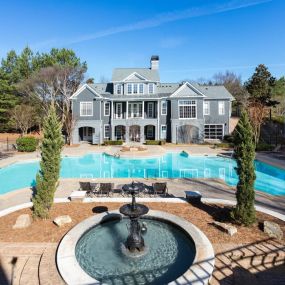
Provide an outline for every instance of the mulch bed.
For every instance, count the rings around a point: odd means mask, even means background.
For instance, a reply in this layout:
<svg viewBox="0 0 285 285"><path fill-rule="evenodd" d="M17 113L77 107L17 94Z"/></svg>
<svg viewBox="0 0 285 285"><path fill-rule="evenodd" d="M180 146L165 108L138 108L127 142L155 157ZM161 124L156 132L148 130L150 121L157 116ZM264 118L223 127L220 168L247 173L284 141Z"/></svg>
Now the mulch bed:
<svg viewBox="0 0 285 285"><path fill-rule="evenodd" d="M50 212L50 219L44 220L34 220L31 226L25 229L19 229L15 230L11 228L20 214L32 214L31 209L23 209L0 218L0 242L59 242L64 235L75 225L81 221L89 217L105 210L114 210L120 207L123 203L87 203L73 202L71 203L54 204ZM285 233L285 222L265 214L257 213L257 223L251 227L246 227L235 225L238 229L238 233L231 237L210 224L215 220L223 222L230 222L229 217L230 208L224 206L203 204L199 207L184 203L146 203L150 209L165 211L174 214L183 218L194 224L202 230L213 244L233 243L242 244L252 243L258 241L268 239L268 235L261 230L260 224L265 220L277 222ZM53 223L53 219L61 215L69 215L72 219L72 223L59 228ZM285 244L285 240L283 238L282 244Z"/></svg>

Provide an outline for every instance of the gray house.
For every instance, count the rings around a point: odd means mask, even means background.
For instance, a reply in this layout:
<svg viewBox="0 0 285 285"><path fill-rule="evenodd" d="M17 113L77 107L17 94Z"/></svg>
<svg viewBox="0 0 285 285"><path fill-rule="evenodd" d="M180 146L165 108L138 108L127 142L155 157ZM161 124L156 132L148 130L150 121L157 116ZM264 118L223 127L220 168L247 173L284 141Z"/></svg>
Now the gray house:
<svg viewBox="0 0 285 285"><path fill-rule="evenodd" d="M205 140L219 140L229 133L229 122L231 114L231 104L234 99L224 86L206 86L191 82L175 83L161 83L159 73L159 56L151 56L150 68L118 68L114 69L111 82L107 83L85 84L78 89L72 96L72 110L75 123L73 134L73 143L78 143L82 141L87 141L98 144L106 140L122 140L128 142L143 142L147 140L164 140L175 143L203 142Z"/></svg>

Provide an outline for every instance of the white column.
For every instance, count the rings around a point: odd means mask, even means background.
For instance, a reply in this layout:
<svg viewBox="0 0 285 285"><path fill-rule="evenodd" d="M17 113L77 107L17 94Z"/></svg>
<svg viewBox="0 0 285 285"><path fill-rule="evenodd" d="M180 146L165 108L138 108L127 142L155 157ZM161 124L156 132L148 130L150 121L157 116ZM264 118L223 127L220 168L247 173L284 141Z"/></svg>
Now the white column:
<svg viewBox="0 0 285 285"><path fill-rule="evenodd" d="M128 119L128 101L126 101L126 119Z"/></svg>
<svg viewBox="0 0 285 285"><path fill-rule="evenodd" d="M143 100L142 102L142 117L144 120L144 106L145 102Z"/></svg>
<svg viewBox="0 0 285 285"><path fill-rule="evenodd" d="M155 132L156 130L156 140L159 140L160 138L160 124L159 126L160 120L159 121L160 117L160 102L161 101L157 100L157 126Z"/></svg>

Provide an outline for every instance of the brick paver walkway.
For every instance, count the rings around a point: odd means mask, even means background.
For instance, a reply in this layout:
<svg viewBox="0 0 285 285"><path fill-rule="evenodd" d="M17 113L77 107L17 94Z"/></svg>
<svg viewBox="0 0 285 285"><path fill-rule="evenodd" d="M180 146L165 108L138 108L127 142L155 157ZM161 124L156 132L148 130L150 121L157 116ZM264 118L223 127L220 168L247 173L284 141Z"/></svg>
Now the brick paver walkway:
<svg viewBox="0 0 285 285"><path fill-rule="evenodd" d="M239 244L213 244L216 254L215 267L210 285L248 285L281 285L285 284L285 247L276 241L270 239L247 245ZM55 259L57 244L53 243L0 243L0 284L3 285L64 285L64 284L56 268Z"/></svg>
<svg viewBox="0 0 285 285"><path fill-rule="evenodd" d="M62 280L57 270L55 260L55 256L57 244L53 243L0 243L0 284L3 285L40 285L61 285L65 284Z"/></svg>

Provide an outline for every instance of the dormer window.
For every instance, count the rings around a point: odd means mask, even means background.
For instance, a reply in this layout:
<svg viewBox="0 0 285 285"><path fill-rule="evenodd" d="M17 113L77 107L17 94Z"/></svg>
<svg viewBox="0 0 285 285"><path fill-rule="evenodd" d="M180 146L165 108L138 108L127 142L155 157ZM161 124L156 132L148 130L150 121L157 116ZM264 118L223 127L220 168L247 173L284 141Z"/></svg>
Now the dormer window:
<svg viewBox="0 0 285 285"><path fill-rule="evenodd" d="M139 93L142 94L143 94L144 90L144 85L145 84L141 83L139 85Z"/></svg>
<svg viewBox="0 0 285 285"><path fill-rule="evenodd" d="M117 84L116 94L117 93L119 95L123 94L122 93L122 84Z"/></svg>
<svg viewBox="0 0 285 285"><path fill-rule="evenodd" d="M138 84L133 84L133 94L137 94L138 92Z"/></svg>
<svg viewBox="0 0 285 285"><path fill-rule="evenodd" d="M130 83L128 84L127 85L127 94L132 94L132 84Z"/></svg>
<svg viewBox="0 0 285 285"><path fill-rule="evenodd" d="M152 94L154 93L154 84L153 83L149 83L148 90L149 92L147 93Z"/></svg>

